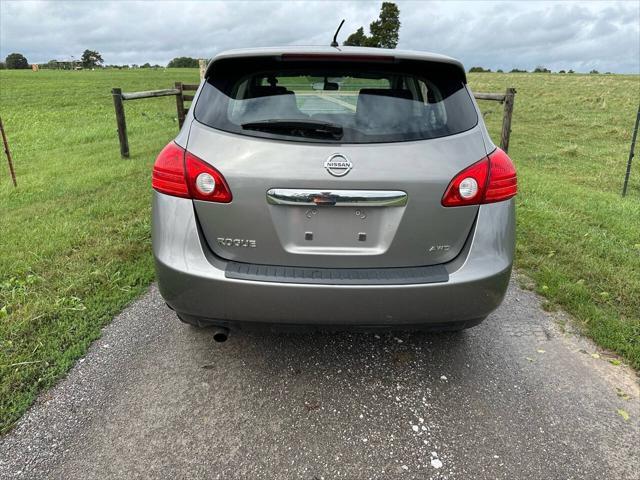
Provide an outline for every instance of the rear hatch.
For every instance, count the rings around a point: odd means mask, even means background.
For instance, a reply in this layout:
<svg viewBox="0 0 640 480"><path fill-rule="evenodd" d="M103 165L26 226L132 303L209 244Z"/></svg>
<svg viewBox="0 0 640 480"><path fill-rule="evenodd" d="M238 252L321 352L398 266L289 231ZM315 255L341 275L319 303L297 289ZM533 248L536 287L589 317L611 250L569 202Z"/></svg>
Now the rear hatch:
<svg viewBox="0 0 640 480"><path fill-rule="evenodd" d="M368 57L352 58L347 62L328 59L324 56L288 59L280 57L232 58L213 63L196 104L187 147L189 152L215 167L225 177L234 198L230 203L193 201L202 232L212 251L225 259L256 264L315 267L398 267L433 265L450 261L459 253L473 226L478 206L447 208L440 203L444 192L455 174L487 155L474 104L464 82L464 72L456 65L427 61L400 61Z"/></svg>

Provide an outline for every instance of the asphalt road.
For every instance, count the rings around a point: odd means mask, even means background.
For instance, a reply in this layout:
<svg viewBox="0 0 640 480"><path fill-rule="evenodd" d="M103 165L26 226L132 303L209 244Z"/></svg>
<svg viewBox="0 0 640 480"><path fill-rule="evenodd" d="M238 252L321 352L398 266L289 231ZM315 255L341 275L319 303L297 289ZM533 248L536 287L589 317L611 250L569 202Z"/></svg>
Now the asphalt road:
<svg viewBox="0 0 640 480"><path fill-rule="evenodd" d="M150 478L183 479L366 479L370 478L523 479L640 479L640 407L637 377L625 367L611 365L605 356L594 358L595 346L558 328L557 319L542 311L536 296L512 284L503 306L482 325L462 334L235 334L225 344L214 344L210 333L181 324L163 304L155 288L119 315L60 385L43 395L14 430L0 440L0 479L41 478L68 479ZM630 413L626 421L617 409Z"/></svg>

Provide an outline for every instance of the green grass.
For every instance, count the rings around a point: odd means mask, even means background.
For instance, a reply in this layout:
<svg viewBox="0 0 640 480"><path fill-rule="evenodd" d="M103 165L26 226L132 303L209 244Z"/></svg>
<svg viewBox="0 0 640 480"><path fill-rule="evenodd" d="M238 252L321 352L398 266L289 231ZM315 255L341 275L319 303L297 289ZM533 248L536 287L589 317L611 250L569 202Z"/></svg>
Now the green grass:
<svg viewBox="0 0 640 480"><path fill-rule="evenodd" d="M617 352L636 368L640 370L640 164L636 160L627 197L621 198L621 191L640 94L640 76L611 75L507 74L481 74L469 74L470 84L475 91L502 91L510 85L517 89L510 152L518 170L520 192L517 198L518 233L516 266L535 281L537 291L554 304L560 305L578 320L585 333L603 347ZM480 105L494 140L499 142L502 108L499 104L483 101Z"/></svg>
<svg viewBox="0 0 640 480"><path fill-rule="evenodd" d="M17 190L11 185L4 155L0 159L0 389L0 432L8 429L42 389L51 385L85 352L90 342L99 336L101 328L130 301L140 295L154 278L150 249L150 168L157 152L177 133L175 98L171 97L126 102L131 157L128 161L120 158L110 89L116 86L131 91L171 87L175 81L197 82L198 70L136 71L54 72L0 71L0 111L13 153L18 183Z"/></svg>
<svg viewBox="0 0 640 480"><path fill-rule="evenodd" d="M110 89L116 86L131 91L170 87L174 81L197 82L197 70L133 70L129 71L61 72L0 71L0 109L15 160L19 189L12 188L4 158L0 158L0 433L9 429L40 391L60 378L120 309L146 289L153 278L149 225L150 201L150 169L156 154L178 131L173 97L125 102L132 159L120 160ZM562 306L577 318L587 334L603 346L617 352L638 369L640 363L640 165L635 164L628 198L619 197L640 88L639 76L512 74L471 74L469 83L477 91L502 91L509 85L517 89L510 153L519 170L517 267L535 281L537 290L551 302ZM499 138L502 106L491 102L480 102L494 140Z"/></svg>

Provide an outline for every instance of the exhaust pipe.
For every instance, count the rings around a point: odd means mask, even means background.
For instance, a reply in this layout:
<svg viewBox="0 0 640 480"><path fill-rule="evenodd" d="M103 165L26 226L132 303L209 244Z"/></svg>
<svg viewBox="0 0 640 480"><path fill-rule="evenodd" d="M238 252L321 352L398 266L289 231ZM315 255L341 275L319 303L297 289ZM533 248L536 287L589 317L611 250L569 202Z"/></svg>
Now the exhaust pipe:
<svg viewBox="0 0 640 480"><path fill-rule="evenodd" d="M223 343L224 342L228 339L229 333L229 329L224 327L215 327L213 334L213 338L215 342L219 343Z"/></svg>

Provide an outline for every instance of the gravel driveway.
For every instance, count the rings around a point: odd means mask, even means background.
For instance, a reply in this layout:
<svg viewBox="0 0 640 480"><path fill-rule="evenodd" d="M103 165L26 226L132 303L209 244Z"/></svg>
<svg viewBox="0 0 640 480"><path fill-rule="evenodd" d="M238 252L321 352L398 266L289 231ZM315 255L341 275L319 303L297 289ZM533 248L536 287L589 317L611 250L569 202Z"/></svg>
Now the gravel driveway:
<svg viewBox="0 0 640 480"><path fill-rule="evenodd" d="M512 283L503 306L480 326L461 334L233 334L225 344L215 344L209 333L179 323L154 288L118 316L63 382L42 396L12 432L0 439L0 478L109 479L113 478L186 479L414 479L443 478L452 479L637 479L640 475L640 407L637 377L625 367L612 365L604 355L594 359L595 347L589 342L562 331L553 317L543 311L536 296Z"/></svg>

